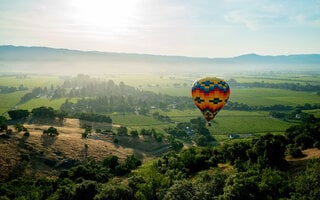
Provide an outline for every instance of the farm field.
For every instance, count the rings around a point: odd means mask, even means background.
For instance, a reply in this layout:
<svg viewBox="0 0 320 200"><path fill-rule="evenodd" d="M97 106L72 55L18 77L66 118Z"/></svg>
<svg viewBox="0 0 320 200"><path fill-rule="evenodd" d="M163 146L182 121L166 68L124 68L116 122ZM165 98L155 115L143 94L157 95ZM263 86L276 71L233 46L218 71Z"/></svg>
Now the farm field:
<svg viewBox="0 0 320 200"><path fill-rule="evenodd" d="M17 92L6 94L0 94L1 103L0 104L0 114L4 113L11 109L14 109L15 107L19 102L21 98L26 92L24 91L17 91Z"/></svg>
<svg viewBox="0 0 320 200"><path fill-rule="evenodd" d="M220 142L229 139L228 136L230 134L237 134L241 135L243 134L252 136L254 135L266 133L282 133L289 127L295 124L294 122L288 122L281 120L275 119L270 117L268 112L258 111L236 111L222 110L216 117L213 121L211 127L208 127L213 136ZM183 122L188 122L192 119L202 116L201 112L195 109L193 110L187 110L183 111L177 110L172 110L167 112L163 112L159 111L160 114L167 116L173 121L173 123L167 122L162 122L158 121L151 116L143 116L131 114L119 115L121 114L114 115L110 115L114 123L119 125L128 127L129 130L139 130L142 128L149 129L154 127L156 131L163 132L163 128L170 126L174 126L176 123Z"/></svg>
<svg viewBox="0 0 320 200"><path fill-rule="evenodd" d="M306 103L315 104L320 102L320 96L312 92L295 91L282 89L266 88L235 88L231 90L230 101L248 104L248 105L263 106L268 106L278 104L295 106L298 105L303 105Z"/></svg>
<svg viewBox="0 0 320 200"><path fill-rule="evenodd" d="M291 83L308 84L306 83L313 84L320 84L320 81L318 76L316 75L310 75L300 74L302 75L297 74L295 75L287 75L269 76L270 77L254 75L255 76L236 76L231 78L235 79L237 82L244 83L257 82L274 83Z"/></svg>
<svg viewBox="0 0 320 200"><path fill-rule="evenodd" d="M269 116L269 112L263 111L254 111L222 110L217 116L209 130L218 141L224 141L228 139L228 134L247 134L251 135L271 132L272 133L281 133L295 123L272 118ZM1 101L0 108L0 112L4 113L13 108L26 109L30 111L34 108L45 106L52 107L57 111L67 98L49 99L44 97L34 98L22 104L18 104L22 96L36 87L55 87L63 84L63 79L53 76L42 76L27 76L27 78L18 78L14 76L4 76L0 77L0 86L7 86L18 87L22 84L29 89L26 91L19 91L7 94L0 94ZM282 89L264 88L236 88L231 88L230 101L246 104L250 106L269 106L278 104L294 106L308 104L316 104L320 102L320 96L313 92L294 91ZM174 109L166 111L156 110L151 109L149 114L145 115L139 115L132 113L104 113L112 118L113 123L125 126L130 130L141 130L142 128L149 129L153 128L158 132L164 133L164 128L175 125L180 122L188 122L192 119L203 116L196 108L192 110L178 110ZM175 96L190 96L190 89L195 77L189 77L173 75L162 76L156 75L139 74L137 75L115 75L107 77L99 78L99 80L112 80L117 84L123 82L138 89ZM317 77L313 76L286 76L282 75L277 77L261 77L247 76L235 77L236 80L240 82L268 81L296 83L302 84L312 82L312 84L318 84ZM160 121L151 116L155 112L159 112L159 114L169 117L172 121ZM319 117L320 113L318 108L314 110L308 110L307 112ZM77 98L67 99L71 102L76 102Z"/></svg>
<svg viewBox="0 0 320 200"><path fill-rule="evenodd" d="M273 133L280 133L285 131L290 126L294 125L294 123L276 119L270 117L268 112L258 111L238 111L222 110L216 117L213 121L211 127L208 127L210 131L218 141L228 139L228 134L252 134ZM188 122L191 118L203 117L200 111L196 110L180 111L174 110L163 114L165 114L175 121L180 122Z"/></svg>
<svg viewBox="0 0 320 200"><path fill-rule="evenodd" d="M22 86L30 88L39 87L48 87L48 88L52 86L60 85L64 82L63 81L60 77L56 76L42 75L28 75L24 77L25 76L19 75L15 75L17 76L0 76L0 86L8 86L19 87L20 85L24 85Z"/></svg>
<svg viewBox="0 0 320 200"><path fill-rule="evenodd" d="M25 109L30 111L34 108L40 107L39 106L39 105L48 106L46 107L51 107L56 110L60 109L61 104L62 104L68 99L69 102L74 102L78 101L74 98L71 99L65 98L52 99L44 98L35 98L37 99L32 99L25 103L21 104L18 106L16 106L20 109Z"/></svg>
<svg viewBox="0 0 320 200"><path fill-rule="evenodd" d="M268 106L278 104L290 105L294 106L299 105L303 105L306 103L315 104L320 102L320 96L312 92L295 91L283 89L267 88L231 88L230 102L231 101L257 106ZM131 76L127 75L125 76L121 76L114 78L115 82L123 81L125 84L134 86L140 89L160 93L177 96L190 96L190 88L195 79L194 77L165 76L146 75L142 75L140 79L135 76ZM273 83L295 83L304 84L308 83L318 85L320 85L320 80L318 76L305 75L301 76L285 76L283 75L278 77L250 77L252 76L245 77L233 77L240 82L261 82L261 81Z"/></svg>

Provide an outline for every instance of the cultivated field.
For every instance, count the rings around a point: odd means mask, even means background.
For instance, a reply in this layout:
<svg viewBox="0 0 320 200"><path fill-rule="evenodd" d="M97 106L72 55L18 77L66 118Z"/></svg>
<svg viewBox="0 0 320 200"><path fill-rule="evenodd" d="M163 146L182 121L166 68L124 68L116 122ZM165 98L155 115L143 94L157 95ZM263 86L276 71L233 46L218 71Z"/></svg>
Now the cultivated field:
<svg viewBox="0 0 320 200"><path fill-rule="evenodd" d="M269 112L263 111L238 111L222 110L216 117L211 127L209 127L210 132L220 141L224 141L228 139L228 134L247 134L251 135L270 132L275 133L281 133L295 123L276 119L270 117ZM22 104L18 104L22 96L36 87L55 87L63 83L63 78L52 76L28 76L26 78L22 78L14 76L6 76L0 77L0 85L17 87L22 84L23 86L28 87L28 91L21 91L5 94L0 94L1 101L0 108L0 112L4 113L9 110L17 108L30 110L42 106L49 106L57 110L59 109L61 104L65 102L67 98L50 99L41 97L32 99ZM230 101L246 104L250 106L269 106L277 104L294 106L308 104L316 104L320 102L320 96L313 92L295 91L282 89L266 88L236 88L231 88ZM188 77L175 75L161 75L136 74L134 75L117 75L96 77L100 80L112 80L117 84L121 82L139 89L165 94L190 97L190 88L193 82L196 78L192 76ZM149 129L153 128L158 132L164 133L164 127L173 126L178 122L187 122L194 118L201 117L201 112L196 109L190 110L179 110L173 109L168 111L154 110L150 109L150 114L146 115L139 115L131 113L104 113L111 117L114 123L128 127L129 131L134 130ZM229 77L227 78L233 78L239 82L259 82L281 83L320 84L319 80L319 76L305 74L303 75L283 75L285 74L276 75L275 74L263 76L252 76L254 75ZM153 112L158 112L162 115L168 116L173 122L160 121L152 117ZM316 116L320 115L319 109L305 111ZM76 103L77 99L74 98L68 100Z"/></svg>

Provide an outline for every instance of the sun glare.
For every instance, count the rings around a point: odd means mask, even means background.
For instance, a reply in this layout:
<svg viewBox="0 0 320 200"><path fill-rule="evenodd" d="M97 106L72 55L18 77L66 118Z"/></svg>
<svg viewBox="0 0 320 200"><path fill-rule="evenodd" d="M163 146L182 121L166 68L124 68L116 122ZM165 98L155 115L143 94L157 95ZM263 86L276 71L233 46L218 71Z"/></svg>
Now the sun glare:
<svg viewBox="0 0 320 200"><path fill-rule="evenodd" d="M77 24L88 26L93 26L101 28L106 28L125 27L133 24L137 8L137 1L115 0L74 0L70 2L73 8L74 12L69 14L75 19Z"/></svg>

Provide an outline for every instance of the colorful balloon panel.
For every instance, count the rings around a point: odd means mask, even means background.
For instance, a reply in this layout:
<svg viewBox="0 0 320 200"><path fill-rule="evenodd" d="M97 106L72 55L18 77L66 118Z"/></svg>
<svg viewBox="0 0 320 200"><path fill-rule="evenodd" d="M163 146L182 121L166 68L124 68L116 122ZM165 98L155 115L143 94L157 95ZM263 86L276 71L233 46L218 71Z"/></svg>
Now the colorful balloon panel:
<svg viewBox="0 0 320 200"><path fill-rule="evenodd" d="M229 99L230 91L229 85L223 80L215 77L207 77L198 80L194 82L192 88L191 93L193 100L194 104L201 110L204 116L204 117L208 122L214 118L218 112L222 109Z"/></svg>

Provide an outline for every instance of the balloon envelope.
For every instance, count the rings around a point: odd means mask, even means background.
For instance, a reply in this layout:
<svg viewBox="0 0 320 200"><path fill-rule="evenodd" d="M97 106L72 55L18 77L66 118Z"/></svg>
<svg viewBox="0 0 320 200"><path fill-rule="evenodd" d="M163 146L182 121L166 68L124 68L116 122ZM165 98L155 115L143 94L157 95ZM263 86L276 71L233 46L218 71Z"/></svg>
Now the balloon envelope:
<svg viewBox="0 0 320 200"><path fill-rule="evenodd" d="M230 91L229 85L223 80L215 77L207 77L198 80L193 83L191 93L193 100L194 104L200 109L203 114L204 118L209 122L215 117L218 112L222 109L229 99Z"/></svg>

